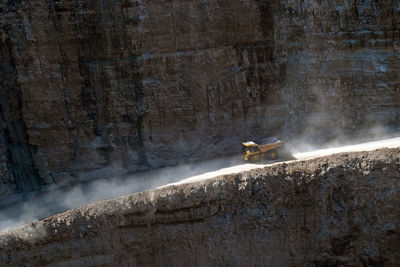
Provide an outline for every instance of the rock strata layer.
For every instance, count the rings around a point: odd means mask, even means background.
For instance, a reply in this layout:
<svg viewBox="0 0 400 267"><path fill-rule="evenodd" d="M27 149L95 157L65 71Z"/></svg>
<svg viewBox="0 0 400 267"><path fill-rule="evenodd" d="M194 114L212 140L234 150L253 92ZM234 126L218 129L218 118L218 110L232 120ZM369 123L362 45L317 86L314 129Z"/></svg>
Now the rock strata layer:
<svg viewBox="0 0 400 267"><path fill-rule="evenodd" d="M400 266L400 197L400 148L363 152L344 153L311 160L277 164L261 169L216 178L196 183L168 187L93 204L36 222L0 235L0 266L255 266Z"/></svg>
<svg viewBox="0 0 400 267"><path fill-rule="evenodd" d="M34 191L43 184L88 179L167 165L235 151L242 140L278 135L287 139L305 136L313 140L322 141L376 126L393 127L400 125L400 8L398 1L298 0L204 0L182 1L146 0L100 1L74 0L55 1L35 0L4 0L0 5L0 200L16 192Z"/></svg>

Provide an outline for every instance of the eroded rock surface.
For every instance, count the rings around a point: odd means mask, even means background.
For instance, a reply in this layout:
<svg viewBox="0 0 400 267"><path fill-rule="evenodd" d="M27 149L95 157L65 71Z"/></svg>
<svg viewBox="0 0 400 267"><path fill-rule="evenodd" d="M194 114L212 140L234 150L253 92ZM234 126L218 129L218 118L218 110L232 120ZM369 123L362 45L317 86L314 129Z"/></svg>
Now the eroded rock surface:
<svg viewBox="0 0 400 267"><path fill-rule="evenodd" d="M0 265L5 266L87 266L266 266L398 266L400 262L400 197L400 148L364 152L344 153L311 160L279 164L252 171L220 177L197 183L168 187L93 204L36 222L0 235Z"/></svg>
<svg viewBox="0 0 400 267"><path fill-rule="evenodd" d="M391 127L399 125L400 101L399 77L400 73L400 7L398 1L358 1L249 0L181 1L147 0L99 1L73 0L55 1L33 0L7 0L0 2L0 200L15 192L34 191L41 185L61 181L88 179L177 163L235 151L242 139L280 135L287 139L306 135L314 140L323 141L341 134L352 134L355 130L371 128L377 124Z"/></svg>

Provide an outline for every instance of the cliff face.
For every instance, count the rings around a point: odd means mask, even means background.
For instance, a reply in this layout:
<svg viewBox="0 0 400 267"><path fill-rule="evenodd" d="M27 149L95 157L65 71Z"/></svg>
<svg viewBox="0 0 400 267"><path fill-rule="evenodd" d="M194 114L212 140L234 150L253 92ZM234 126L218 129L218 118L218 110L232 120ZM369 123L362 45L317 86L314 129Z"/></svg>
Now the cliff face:
<svg viewBox="0 0 400 267"><path fill-rule="evenodd" d="M398 266L400 262L400 223L399 219L400 205L400 148L368 152L344 153L312 160L279 164L261 169L217 178L193 184L168 187L94 204L45 219L0 235L0 266L7 266L182 266L393 266Z"/></svg>
<svg viewBox="0 0 400 267"><path fill-rule="evenodd" d="M12 192L36 190L41 184L109 175L166 165L237 150L237 144L243 139L280 135L287 139L304 135L321 141L362 128L369 128L378 122L383 126L398 126L400 110L400 30L400 8L397 1L286 1L240 0L202 1L123 0L85 1L7 0L0 3L0 109L0 188L3 199Z"/></svg>

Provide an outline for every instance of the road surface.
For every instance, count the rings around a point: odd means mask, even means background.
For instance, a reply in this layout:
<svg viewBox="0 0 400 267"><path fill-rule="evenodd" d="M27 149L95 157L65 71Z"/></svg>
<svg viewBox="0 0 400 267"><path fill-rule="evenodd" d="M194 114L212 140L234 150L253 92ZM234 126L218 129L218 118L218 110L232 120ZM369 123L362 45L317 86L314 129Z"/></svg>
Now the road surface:
<svg viewBox="0 0 400 267"><path fill-rule="evenodd" d="M0 202L0 230L22 225L32 221L44 218L77 207L94 202L113 198L138 192L157 188L174 184L175 185L203 180L226 174L230 174L283 163L289 161L271 161L261 164L244 163L240 157L226 157L228 158L215 159L204 162L200 162L174 167L170 167L124 177L117 177L74 186L51 191L44 194L39 194L27 200L4 204ZM400 137L393 138L359 144L298 153L293 154L294 160L305 160L342 152L362 151L373 150L385 147L400 147Z"/></svg>

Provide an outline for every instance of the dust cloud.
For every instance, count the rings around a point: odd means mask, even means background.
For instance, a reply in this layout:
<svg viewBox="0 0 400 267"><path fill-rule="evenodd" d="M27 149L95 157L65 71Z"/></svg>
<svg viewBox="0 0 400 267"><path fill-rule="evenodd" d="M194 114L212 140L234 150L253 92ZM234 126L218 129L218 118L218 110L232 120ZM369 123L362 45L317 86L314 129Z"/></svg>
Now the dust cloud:
<svg viewBox="0 0 400 267"><path fill-rule="evenodd" d="M188 177L194 176L232 166L242 163L240 156L233 156L221 159L216 159L171 167L167 167L150 171L123 176L114 177L107 179L102 179L90 182L64 186L57 188L49 188L45 191L29 195L22 195L12 201L0 203L0 231L23 225L29 222L40 220L55 214L79 207L87 204L156 188L168 184L180 181Z"/></svg>
<svg viewBox="0 0 400 267"><path fill-rule="evenodd" d="M25 195L19 201L18 199L13 202L0 203L0 230L6 231L8 229L25 224L29 222L39 220L61 212L94 202L109 199L142 191L174 184L188 183L202 180L222 175L236 173L281 163L282 160L269 161L256 164L250 163L244 163L240 155L194 163L173 167L169 167L122 177L114 177L109 179L105 179L49 190L31 196L27 200ZM319 149L309 144L303 143L287 143L286 148L293 152L293 160L303 160L343 152L361 151L378 149L384 147L400 147L400 134L387 139L376 141L371 141L353 145L343 145L343 141L340 140L331 144L323 149Z"/></svg>

